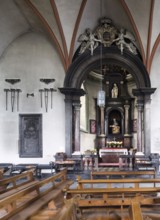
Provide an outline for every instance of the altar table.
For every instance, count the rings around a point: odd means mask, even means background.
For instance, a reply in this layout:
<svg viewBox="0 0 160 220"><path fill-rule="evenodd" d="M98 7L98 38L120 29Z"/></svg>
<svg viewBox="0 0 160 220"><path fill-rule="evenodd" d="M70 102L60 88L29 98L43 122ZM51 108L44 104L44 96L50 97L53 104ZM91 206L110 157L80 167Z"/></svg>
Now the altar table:
<svg viewBox="0 0 160 220"><path fill-rule="evenodd" d="M123 163L123 161L121 157L119 156L122 155L128 155L128 150L125 148L103 148L99 150L99 155L102 161L102 163L99 163L98 166L117 166L121 167Z"/></svg>

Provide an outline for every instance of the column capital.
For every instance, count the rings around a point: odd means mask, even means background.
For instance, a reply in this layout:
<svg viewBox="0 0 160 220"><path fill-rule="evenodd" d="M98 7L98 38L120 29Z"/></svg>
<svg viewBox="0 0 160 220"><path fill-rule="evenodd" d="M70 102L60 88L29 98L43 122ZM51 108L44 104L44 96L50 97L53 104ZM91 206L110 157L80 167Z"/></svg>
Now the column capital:
<svg viewBox="0 0 160 220"><path fill-rule="evenodd" d="M71 97L75 96L80 97L80 96L84 96L86 93L83 89L71 88L67 88L63 87L65 88L59 88L59 89L61 93L66 95L67 96L71 96Z"/></svg>
<svg viewBox="0 0 160 220"><path fill-rule="evenodd" d="M130 107L130 105L126 105L125 103L124 107L127 111Z"/></svg>
<svg viewBox="0 0 160 220"><path fill-rule="evenodd" d="M80 110L81 106L80 102L73 102L74 109L76 110Z"/></svg>
<svg viewBox="0 0 160 220"><path fill-rule="evenodd" d="M137 103L136 106L138 110L139 111L143 111L144 104L142 103Z"/></svg>

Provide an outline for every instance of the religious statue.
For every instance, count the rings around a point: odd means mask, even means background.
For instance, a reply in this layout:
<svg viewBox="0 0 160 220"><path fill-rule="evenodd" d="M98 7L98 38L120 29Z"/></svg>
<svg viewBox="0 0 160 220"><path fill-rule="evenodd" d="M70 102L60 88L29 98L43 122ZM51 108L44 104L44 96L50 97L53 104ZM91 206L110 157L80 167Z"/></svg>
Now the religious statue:
<svg viewBox="0 0 160 220"><path fill-rule="evenodd" d="M111 97L113 98L117 98L118 96L118 87L116 83L115 84L114 82L113 87L111 91Z"/></svg>
<svg viewBox="0 0 160 220"><path fill-rule="evenodd" d="M134 54L137 54L137 50L135 46L136 42L134 37L130 32L125 30L126 29L121 28L117 38L113 40L115 41L112 42L116 42L116 44L121 51L122 55L123 53L124 48L126 48L131 52Z"/></svg>
<svg viewBox="0 0 160 220"><path fill-rule="evenodd" d="M90 28L89 28L87 29L86 29L85 33L81 34L79 38L78 39L79 42L82 42L80 50L80 52L78 53L82 54L86 49L90 49L91 53L92 56L93 54L94 49L98 46L98 42L100 42L100 40L96 38L94 32L93 34Z"/></svg>
<svg viewBox="0 0 160 220"><path fill-rule="evenodd" d="M109 126L112 127L112 134L119 134L120 132L120 126L119 126L117 121L116 118L113 118L113 124Z"/></svg>
<svg viewBox="0 0 160 220"><path fill-rule="evenodd" d="M138 54L137 46L135 38L132 33L127 30L123 28L122 27L119 31L112 23L112 20L109 18L103 17L100 19L100 23L97 28L93 31L89 28L86 29L84 33L80 34L80 35L77 41L81 43L79 53L80 54L84 53L87 49L91 51L91 55L93 55L94 50L101 44L105 47L109 47L113 45L117 46L121 51L121 54L123 54L123 50L126 49L130 51L132 53L136 55Z"/></svg>

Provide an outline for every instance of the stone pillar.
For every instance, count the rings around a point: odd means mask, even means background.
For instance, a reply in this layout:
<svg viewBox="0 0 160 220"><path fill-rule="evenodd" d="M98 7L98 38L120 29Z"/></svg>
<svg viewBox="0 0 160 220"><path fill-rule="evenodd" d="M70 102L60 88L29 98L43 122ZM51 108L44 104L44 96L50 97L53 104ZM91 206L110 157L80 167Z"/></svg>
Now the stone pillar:
<svg viewBox="0 0 160 220"><path fill-rule="evenodd" d="M84 95L85 95L85 91L83 89L69 88L59 88L60 92L64 94L65 94L65 152L69 157L73 152L75 150L79 150L80 146L80 129L78 129L80 122L80 97ZM75 106L76 122L75 128L74 130L75 134L71 131L73 131L73 121L74 117L73 112L73 103L77 103L79 106L77 110ZM75 143L72 142L75 141L76 139L76 146L75 148ZM76 133L76 138L75 136Z"/></svg>
<svg viewBox="0 0 160 220"><path fill-rule="evenodd" d="M137 103L138 116L137 119L137 151L142 152L143 152L142 141L142 118L143 108L143 104L141 103Z"/></svg>
<svg viewBox="0 0 160 220"><path fill-rule="evenodd" d="M80 107L81 107L80 103L73 103L74 109L74 149L72 150L76 151L80 151Z"/></svg>
<svg viewBox="0 0 160 220"><path fill-rule="evenodd" d="M151 153L151 138L150 134L151 134L150 130L151 122L150 107L151 102L150 95L146 95L144 99L144 144L145 148L144 149L144 153L148 155Z"/></svg>
<svg viewBox="0 0 160 220"><path fill-rule="evenodd" d="M129 110L130 106L128 105L124 105L125 113L125 132L124 130L125 135L128 135L129 133Z"/></svg>
<svg viewBox="0 0 160 220"><path fill-rule="evenodd" d="M73 120L72 113L72 101L71 97L67 97L66 95L65 100L65 118L67 118L67 120L65 122L65 152L67 155L71 155L72 153L72 118Z"/></svg>
<svg viewBox="0 0 160 220"><path fill-rule="evenodd" d="M150 95L154 93L156 89L157 88L140 88L138 89L133 89L133 95L137 96L137 108L138 112L137 125L137 150L140 151L144 152L145 154L149 154L151 146L150 145L150 134L151 136L150 129ZM142 112L144 112L143 117L144 115L144 146L142 146Z"/></svg>

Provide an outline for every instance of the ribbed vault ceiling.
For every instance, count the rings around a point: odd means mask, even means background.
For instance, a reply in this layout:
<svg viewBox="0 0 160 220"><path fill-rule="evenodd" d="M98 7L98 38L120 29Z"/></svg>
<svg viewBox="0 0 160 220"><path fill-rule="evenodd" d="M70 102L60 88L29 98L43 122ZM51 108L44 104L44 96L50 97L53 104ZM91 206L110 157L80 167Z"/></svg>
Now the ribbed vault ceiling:
<svg viewBox="0 0 160 220"><path fill-rule="evenodd" d="M159 23L160 19L160 14L159 12L160 4L159 0L110 0L89 0L22 0L15 0L15 2L19 7L25 17L33 28L41 29L39 24L41 24L45 31L49 34L50 38L58 52L65 70L67 70L72 61L72 58L79 45L77 41L80 34L84 32L85 29L89 27L93 30L98 25L98 21L101 16L105 16L111 19L116 27L123 27L131 32L135 36L144 64L150 74L150 72L152 63L160 43L160 27ZM37 22L31 18L31 12L37 20Z"/></svg>

